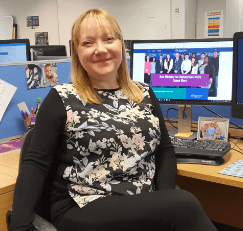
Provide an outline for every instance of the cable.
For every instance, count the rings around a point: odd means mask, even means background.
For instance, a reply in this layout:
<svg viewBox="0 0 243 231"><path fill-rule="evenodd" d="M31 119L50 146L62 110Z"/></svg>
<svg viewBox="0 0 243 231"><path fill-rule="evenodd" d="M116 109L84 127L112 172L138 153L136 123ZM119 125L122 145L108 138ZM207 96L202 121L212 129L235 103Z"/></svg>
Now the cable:
<svg viewBox="0 0 243 231"><path fill-rule="evenodd" d="M186 112L186 105L184 105L183 114L183 118L187 118L187 116L185 112Z"/></svg>
<svg viewBox="0 0 243 231"><path fill-rule="evenodd" d="M215 112L203 105L201 106L203 107L207 110L211 112L221 118L225 118L224 117ZM231 124L240 129L243 129L242 127L235 124L231 122L228 122Z"/></svg>
<svg viewBox="0 0 243 231"><path fill-rule="evenodd" d="M240 151L235 149L231 149L238 152L242 154L243 154L243 152Z"/></svg>
<svg viewBox="0 0 243 231"><path fill-rule="evenodd" d="M168 112L171 110L174 110L178 112L178 109L173 108L169 108L166 113L166 116L167 120L170 124L170 125L176 129L178 129L178 127L174 126L171 122L168 116ZM192 130L192 132L197 132L197 130ZM191 125L191 128L193 128L197 129L197 127L192 127ZM186 106L185 104L184 111ZM175 122L178 123L178 121Z"/></svg>
<svg viewBox="0 0 243 231"><path fill-rule="evenodd" d="M240 148L237 144L240 139L242 136L235 142L237 143L234 143L231 139L231 141L234 145L231 149L235 149L233 148L236 146L241 150L243 151L243 149Z"/></svg>
<svg viewBox="0 0 243 231"><path fill-rule="evenodd" d="M167 110L166 117L171 126L177 129L179 128L175 126L170 122L170 121L168 117L168 113L170 110L174 110L178 112L178 109L172 108L170 108Z"/></svg>

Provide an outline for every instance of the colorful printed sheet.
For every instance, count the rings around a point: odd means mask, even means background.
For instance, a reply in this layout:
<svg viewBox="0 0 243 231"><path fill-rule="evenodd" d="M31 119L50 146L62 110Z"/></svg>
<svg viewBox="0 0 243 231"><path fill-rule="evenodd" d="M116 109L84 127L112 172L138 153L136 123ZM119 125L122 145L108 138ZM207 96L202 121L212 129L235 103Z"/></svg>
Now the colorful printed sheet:
<svg viewBox="0 0 243 231"><path fill-rule="evenodd" d="M5 143L1 143L0 146L0 154L6 152L18 149L20 149L23 140L22 139L19 139Z"/></svg>

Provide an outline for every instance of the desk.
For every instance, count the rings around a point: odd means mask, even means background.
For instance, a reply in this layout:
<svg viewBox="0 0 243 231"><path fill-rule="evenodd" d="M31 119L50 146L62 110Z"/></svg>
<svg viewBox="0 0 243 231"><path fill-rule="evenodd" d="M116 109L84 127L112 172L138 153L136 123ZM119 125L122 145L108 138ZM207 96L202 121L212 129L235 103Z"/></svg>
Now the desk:
<svg viewBox="0 0 243 231"><path fill-rule="evenodd" d="M236 151L230 150L224 157L225 163L219 166L214 166L191 164L177 164L177 178L176 180L177 184L180 188L190 192L198 199L208 217L213 221L232 226L240 228L243 228L243 212L242 214L243 206L243 178L223 175L217 173L221 170L238 160L243 160L243 155ZM240 137L242 134L242 130L231 128L229 130L231 136L235 136ZM167 129L170 130L174 129L167 121L166 123ZM243 149L243 141L241 140L236 144ZM238 141L235 139L231 139L231 147L234 147L234 143ZM195 122L194 127L194 131L197 126L197 125ZM240 149L235 146L235 150L239 150Z"/></svg>
<svg viewBox="0 0 243 231"><path fill-rule="evenodd" d="M243 178L240 178L218 174L218 172L227 166L240 159L243 160L243 155L233 150L232 150L224 156L225 162L223 165L217 166L213 166L189 164L178 164L177 183L180 188L188 191L195 195L200 202L204 210L211 220L239 228L243 228L243 215L242 211L243 207ZM0 211L0 230L3 231L7 230L6 223L6 212L12 208L12 204L14 188L18 172L19 156L19 150L0 155L0 202L1 206ZM238 144L243 149L243 140Z"/></svg>
<svg viewBox="0 0 243 231"><path fill-rule="evenodd" d="M195 195L200 202L206 214L209 216L210 220L239 228L243 228L243 215L242 211L243 207L243 178L241 178L223 175L217 173L221 170L238 160L243 160L243 155L238 152L232 150L224 156L225 163L219 166L196 165L192 164L178 164L177 167L178 168L177 175L177 183L180 188L188 191ZM243 141L239 141L237 145L243 149ZM231 148L235 145L231 141ZM236 150L240 149L235 146Z"/></svg>
<svg viewBox="0 0 243 231"><path fill-rule="evenodd" d="M7 231L6 218L6 214L8 210L12 208L14 190L16 179L18 174L19 156L20 150L16 150L11 152L0 154L0 206L0 230L3 231Z"/></svg>

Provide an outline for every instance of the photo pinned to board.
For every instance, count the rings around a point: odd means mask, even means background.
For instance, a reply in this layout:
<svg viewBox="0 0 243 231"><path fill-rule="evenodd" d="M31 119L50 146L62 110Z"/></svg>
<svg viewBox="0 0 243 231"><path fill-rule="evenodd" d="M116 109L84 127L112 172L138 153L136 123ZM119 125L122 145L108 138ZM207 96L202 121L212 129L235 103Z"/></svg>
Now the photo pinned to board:
<svg viewBox="0 0 243 231"><path fill-rule="evenodd" d="M43 87L42 81L43 82L41 66L40 65L32 64L28 64L30 65L26 65L26 71L27 85L28 89L36 89L42 87Z"/></svg>
<svg viewBox="0 0 243 231"><path fill-rule="evenodd" d="M57 67L56 63L46 63L42 64L32 64L26 65L26 71L27 85L28 89L36 89L46 87L51 87L55 86L59 84L58 77Z"/></svg>
<svg viewBox="0 0 243 231"><path fill-rule="evenodd" d="M197 139L200 140L204 139L211 140L223 141L227 142L228 138L229 123L229 119L225 118L221 118L205 117L199 117L198 120L198 126Z"/></svg>
<svg viewBox="0 0 243 231"><path fill-rule="evenodd" d="M44 81L44 87L46 87L55 86L59 84L58 78L57 67L56 63L45 63L47 64L42 64L42 68L44 79L43 77Z"/></svg>

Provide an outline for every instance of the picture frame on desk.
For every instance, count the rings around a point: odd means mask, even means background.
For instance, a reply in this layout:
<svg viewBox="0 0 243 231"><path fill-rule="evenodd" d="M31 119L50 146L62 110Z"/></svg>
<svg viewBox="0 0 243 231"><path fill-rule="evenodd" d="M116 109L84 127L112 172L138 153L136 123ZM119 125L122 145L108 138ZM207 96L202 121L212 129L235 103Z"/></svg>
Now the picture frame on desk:
<svg viewBox="0 0 243 231"><path fill-rule="evenodd" d="M208 140L227 141L228 139L229 123L229 119L227 118L223 118L205 117L199 117L198 120L198 126L197 139L200 140Z"/></svg>

